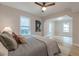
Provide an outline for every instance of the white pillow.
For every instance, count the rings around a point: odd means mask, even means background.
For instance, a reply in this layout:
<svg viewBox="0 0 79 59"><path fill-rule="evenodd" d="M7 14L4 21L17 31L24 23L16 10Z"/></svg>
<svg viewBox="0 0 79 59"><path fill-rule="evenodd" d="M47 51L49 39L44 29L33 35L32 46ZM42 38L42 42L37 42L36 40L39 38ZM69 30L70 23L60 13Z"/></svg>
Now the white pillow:
<svg viewBox="0 0 79 59"><path fill-rule="evenodd" d="M8 56L8 50L4 47L2 43L0 41L0 56Z"/></svg>
<svg viewBox="0 0 79 59"><path fill-rule="evenodd" d="M4 32L5 31L9 33L10 34L12 34L13 31L12 30L10 27L6 27L0 32Z"/></svg>

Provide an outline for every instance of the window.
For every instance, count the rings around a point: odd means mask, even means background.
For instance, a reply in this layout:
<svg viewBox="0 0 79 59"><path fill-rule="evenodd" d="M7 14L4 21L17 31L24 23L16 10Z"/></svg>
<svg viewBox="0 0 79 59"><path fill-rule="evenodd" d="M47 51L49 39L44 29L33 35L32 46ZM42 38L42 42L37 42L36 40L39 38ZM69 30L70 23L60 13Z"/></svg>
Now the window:
<svg viewBox="0 0 79 59"><path fill-rule="evenodd" d="M30 19L24 16L21 16L20 19L20 34L23 35L30 35L31 34L30 27Z"/></svg>
<svg viewBox="0 0 79 59"><path fill-rule="evenodd" d="M52 23L49 23L49 33L53 32L52 31Z"/></svg>
<svg viewBox="0 0 79 59"><path fill-rule="evenodd" d="M49 27L48 30L48 36L51 36L52 34L52 22L49 22L48 27Z"/></svg>
<svg viewBox="0 0 79 59"><path fill-rule="evenodd" d="M63 26L63 32L69 32L69 23L64 23Z"/></svg>

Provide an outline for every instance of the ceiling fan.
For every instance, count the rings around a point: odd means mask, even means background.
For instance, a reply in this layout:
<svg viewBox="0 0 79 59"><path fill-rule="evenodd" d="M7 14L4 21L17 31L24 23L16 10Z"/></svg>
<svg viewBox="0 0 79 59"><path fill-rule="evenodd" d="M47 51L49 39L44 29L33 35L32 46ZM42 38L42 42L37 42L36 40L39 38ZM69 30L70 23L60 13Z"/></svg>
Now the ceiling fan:
<svg viewBox="0 0 79 59"><path fill-rule="evenodd" d="M36 2L34 3L42 7L42 12L43 12L47 9L45 8L51 6L55 5L54 1L53 3L45 2Z"/></svg>

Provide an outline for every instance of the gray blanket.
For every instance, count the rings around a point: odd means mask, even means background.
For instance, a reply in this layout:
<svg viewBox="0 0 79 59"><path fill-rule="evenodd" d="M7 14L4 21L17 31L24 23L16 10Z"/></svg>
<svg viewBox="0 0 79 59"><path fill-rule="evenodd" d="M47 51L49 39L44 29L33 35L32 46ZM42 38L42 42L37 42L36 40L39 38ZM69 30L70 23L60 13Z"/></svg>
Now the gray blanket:
<svg viewBox="0 0 79 59"><path fill-rule="evenodd" d="M42 41L38 40L34 37L28 37L30 38L26 38L26 40L27 44L23 44L19 45L19 47L14 51L9 52L9 56L45 56L49 55L48 47L46 43ZM59 51L55 53L60 53L58 52L61 50L57 50ZM54 50L52 53L54 52L55 54ZM53 43L53 42L52 41L52 43ZM53 46L54 46L54 45L53 44Z"/></svg>
<svg viewBox="0 0 79 59"><path fill-rule="evenodd" d="M9 56L47 56L48 52L47 54L47 49L45 44L42 42L38 40L37 40L33 37L28 37L30 38L26 38L26 40L27 44L23 44L19 45L19 47L14 51L9 52Z"/></svg>

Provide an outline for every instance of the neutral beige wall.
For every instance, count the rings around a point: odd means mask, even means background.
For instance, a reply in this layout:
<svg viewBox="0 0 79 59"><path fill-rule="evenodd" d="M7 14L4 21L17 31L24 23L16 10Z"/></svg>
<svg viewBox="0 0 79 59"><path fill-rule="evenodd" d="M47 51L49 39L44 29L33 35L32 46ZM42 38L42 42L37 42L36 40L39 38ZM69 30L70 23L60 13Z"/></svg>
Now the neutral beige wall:
<svg viewBox="0 0 79 59"><path fill-rule="evenodd" d="M72 30L73 43L74 44L79 46L79 12L73 12L70 10L65 10L65 11L58 13L47 16L43 18L44 20L45 21L52 18L60 17L66 15L73 17L72 18L72 22L73 23L72 27L73 25Z"/></svg>
<svg viewBox="0 0 79 59"><path fill-rule="evenodd" d="M14 33L15 31L18 35L20 30L19 28L20 24L19 26L20 22L20 16L24 16L29 17L32 23L31 24L31 30L32 34L35 34L42 35L42 32L38 33L35 32L35 22L34 24L35 20L40 20L40 21L42 20L38 17L27 12L22 11L17 9L5 6L0 4L0 31L5 27L9 26L13 29Z"/></svg>

